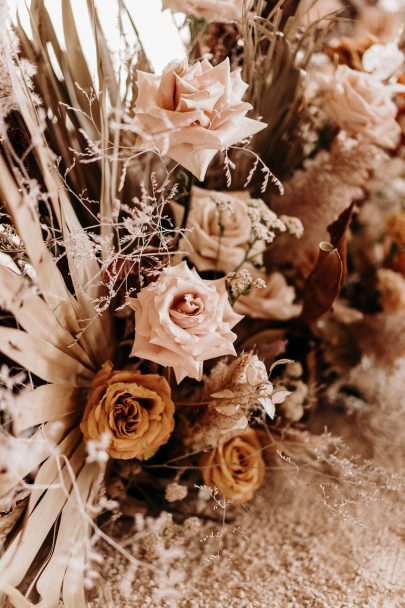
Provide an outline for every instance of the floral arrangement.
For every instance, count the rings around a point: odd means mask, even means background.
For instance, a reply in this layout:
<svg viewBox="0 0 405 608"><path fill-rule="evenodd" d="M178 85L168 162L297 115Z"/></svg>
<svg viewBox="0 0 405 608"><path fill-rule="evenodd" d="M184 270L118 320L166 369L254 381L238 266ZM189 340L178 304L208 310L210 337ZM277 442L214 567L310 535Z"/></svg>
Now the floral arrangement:
<svg viewBox="0 0 405 608"><path fill-rule="evenodd" d="M178 538L208 519L220 526L211 561L227 558L224 534L230 514L249 509L268 486L275 496L285 486L272 478L277 470L314 491L330 514L354 521L353 506L379 494L402 492L404 474L353 452L353 446L327 430L332 418L385 437L389 447L395 418L403 412L405 289L405 45L395 18L388 36L368 23L359 7L355 16L342 4L252 0L164 0L162 10L172 12L188 56L170 62L161 73L154 73L126 4L116 3L123 47L118 63L108 47L93 0L88 1L99 71L92 75L82 50L70 1L62 2L66 48L60 45L44 0L31 2L31 34L9 15L6 3L0 2L0 348L0 534L4 544L0 559L0 594L11 606L81 607L119 603L91 603L100 577L102 546L125 560L131 573L127 598L140 571L155 580L147 606L180 606L182 576L172 567L179 555L164 517L175 518ZM120 541L120 525L129 518L140 543L136 554ZM383 398L389 391L392 408L380 425ZM144 550L153 535L154 551Z"/></svg>

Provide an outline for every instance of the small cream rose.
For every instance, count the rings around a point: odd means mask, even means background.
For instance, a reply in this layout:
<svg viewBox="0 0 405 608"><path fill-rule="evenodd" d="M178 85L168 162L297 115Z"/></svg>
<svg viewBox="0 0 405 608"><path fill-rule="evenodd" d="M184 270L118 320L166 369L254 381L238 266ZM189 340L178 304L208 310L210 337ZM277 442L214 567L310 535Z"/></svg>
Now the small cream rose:
<svg viewBox="0 0 405 608"><path fill-rule="evenodd" d="M390 88L382 83L373 75L351 69L345 65L340 65L333 74L325 79L322 86L324 92L323 107L329 116L336 124L350 135L361 135L373 143L389 149L395 148L399 141L401 130L396 120L397 108L391 98Z"/></svg>
<svg viewBox="0 0 405 608"><path fill-rule="evenodd" d="M174 60L166 67L161 76L138 71L138 96L135 107L135 119L130 127L143 137L146 146L153 144L162 154L166 154L194 174L201 182L204 178L209 164L218 152L253 135L266 127L264 123L246 117L246 113L253 108L250 104L241 100L248 86L242 79L239 70L231 71L228 58L217 66L213 66L205 59L190 66L183 62Z"/></svg>
<svg viewBox="0 0 405 608"><path fill-rule="evenodd" d="M170 9L175 12L182 12L210 22L218 22L237 21L241 19L244 0L163 0L163 9Z"/></svg>
<svg viewBox="0 0 405 608"><path fill-rule="evenodd" d="M301 310L300 306L293 303L295 299L295 292L294 288L288 285L283 275L275 271L274 273L267 275L265 273L255 274L255 278L260 278L265 282L265 287L259 289L253 288L247 295L239 297L235 304L234 308L238 312L249 317L260 319L287 320L299 315Z"/></svg>
<svg viewBox="0 0 405 608"><path fill-rule="evenodd" d="M200 278L196 271L188 268L185 262L176 266L170 267L163 271L156 282L141 290L136 299L131 299L128 304L135 310L135 340L131 355L141 357L173 368L178 382L187 376L200 380L202 376L204 361L219 356L236 354L233 345L237 335L230 330L243 318L234 312L229 302L224 280L207 281Z"/></svg>
<svg viewBox="0 0 405 608"><path fill-rule="evenodd" d="M113 365L108 361L95 376L80 427L86 440L98 441L107 434L110 440L107 451L111 457L118 459L147 459L153 456L160 447L167 442L174 428L174 406L169 385L164 378L155 374L143 374L133 371L113 371Z"/></svg>
<svg viewBox="0 0 405 608"><path fill-rule="evenodd" d="M192 191L191 207L186 226L192 230L186 233L180 246L181 250L186 252L187 256L200 272L215 269L227 273L232 271L244 261L250 241L255 240L252 231L252 224L249 212L249 195L243 192L237 192L230 194L202 189L194 187ZM266 247L265 240L257 242L250 255L259 264L262 260L261 254Z"/></svg>
<svg viewBox="0 0 405 608"><path fill-rule="evenodd" d="M200 465L202 476L205 484L210 487L217 488L229 499L238 504L251 500L258 487L262 484L265 474L265 465L262 455L262 446L255 431L250 428L235 436L221 438L217 447L209 453L202 454Z"/></svg>

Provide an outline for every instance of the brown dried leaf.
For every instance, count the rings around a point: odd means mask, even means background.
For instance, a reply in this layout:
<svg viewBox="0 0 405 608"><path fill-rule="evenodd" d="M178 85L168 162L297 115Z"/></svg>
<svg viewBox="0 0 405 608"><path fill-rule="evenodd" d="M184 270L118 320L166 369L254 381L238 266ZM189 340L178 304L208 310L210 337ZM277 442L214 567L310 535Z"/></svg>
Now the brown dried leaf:
<svg viewBox="0 0 405 608"><path fill-rule="evenodd" d="M343 264L343 272L342 281L346 275L347 269L347 233L351 220L355 203L353 201L351 205L340 214L337 220L330 224L327 228L330 235L331 243L333 246L337 248Z"/></svg>
<svg viewBox="0 0 405 608"><path fill-rule="evenodd" d="M321 242L319 246L320 250L318 259L314 268L307 279L304 289L302 318L309 321L317 319L331 308L339 292L342 278L343 268L343 264L339 252L332 244L325 242Z"/></svg>

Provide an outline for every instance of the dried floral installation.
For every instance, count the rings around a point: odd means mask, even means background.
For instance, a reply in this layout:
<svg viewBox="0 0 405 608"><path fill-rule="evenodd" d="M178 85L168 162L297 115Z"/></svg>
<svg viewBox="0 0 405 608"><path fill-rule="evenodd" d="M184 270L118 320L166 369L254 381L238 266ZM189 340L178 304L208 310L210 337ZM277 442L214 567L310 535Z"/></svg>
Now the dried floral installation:
<svg viewBox="0 0 405 608"><path fill-rule="evenodd" d="M120 51L112 52L103 29L100 3L82 0L82 10L91 25L96 68L91 70L70 0L60 1L64 43L46 0L30 0L29 27L0 0L0 606L55 608L117 607L295 607L403 606L405 550L399 517L404 489L405 275L405 69L404 6L402 2L325 0L163 0L162 5L184 47L184 56L171 61L157 74L143 45L132 3L116 0L113 8L120 40ZM390 535L379 534L381 516L389 521ZM348 550L362 564L347 570ZM390 572L389 584L370 583Z"/></svg>

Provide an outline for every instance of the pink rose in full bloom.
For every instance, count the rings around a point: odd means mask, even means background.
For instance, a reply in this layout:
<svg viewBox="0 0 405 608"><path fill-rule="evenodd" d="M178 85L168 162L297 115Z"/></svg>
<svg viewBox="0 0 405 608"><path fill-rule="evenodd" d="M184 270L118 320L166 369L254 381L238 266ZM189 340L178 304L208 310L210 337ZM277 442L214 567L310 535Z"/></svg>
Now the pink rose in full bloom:
<svg viewBox="0 0 405 608"><path fill-rule="evenodd" d="M299 315L301 311L301 306L293 303L295 299L295 291L293 287L288 285L284 277L281 273L275 272L268 275L261 273L254 274L255 278L262 278L266 284L266 287L258 289L252 289L247 295L239 297L235 304L235 310L240 313L249 317L261 319L276 320L287 320Z"/></svg>
<svg viewBox="0 0 405 608"><path fill-rule="evenodd" d="M325 80L322 87L325 96L323 107L331 119L351 136L361 135L371 142L389 149L395 148L399 141L401 130L396 120L397 108L391 97L392 93L389 87L370 74L351 69L345 65L340 65L332 75Z"/></svg>
<svg viewBox="0 0 405 608"><path fill-rule="evenodd" d="M135 118L131 126L145 140L145 144L152 143L162 154L166 154L191 172L202 182L209 164L219 150L222 150L253 135L264 128L267 124L246 117L246 113L253 108L250 103L241 101L248 85L242 80L239 69L231 72L228 58L214 68L207 59L189 66L185 62L173 61L166 67L161 76L138 71L138 96L135 107Z"/></svg>
<svg viewBox="0 0 405 608"><path fill-rule="evenodd" d="M193 187L187 226L191 231L185 233L180 249L186 252L188 258L200 272L208 270L219 270L226 273L235 270L245 259L250 241L254 241L252 233L252 223L250 215L249 201L253 202L247 192L219 192ZM261 253L265 250L266 244L264 240L258 240L250 254L259 264L262 260Z"/></svg>
<svg viewBox="0 0 405 608"><path fill-rule="evenodd" d="M203 372L203 364L205 360L225 355L236 355L233 345L237 335L230 330L243 318L234 312L229 302L224 280L210 281L201 279L195 270L190 270L184 262L176 266L169 267L161 273L157 281L142 289L136 299L129 300L129 305L134 309L136 326L135 339L131 355L151 360L159 364L172 367L178 383L187 376L200 380Z"/></svg>
<svg viewBox="0 0 405 608"><path fill-rule="evenodd" d="M163 9L170 9L175 12L181 12L192 15L198 18L204 19L209 22L217 22L236 21L240 20L242 14L243 0L163 0Z"/></svg>

